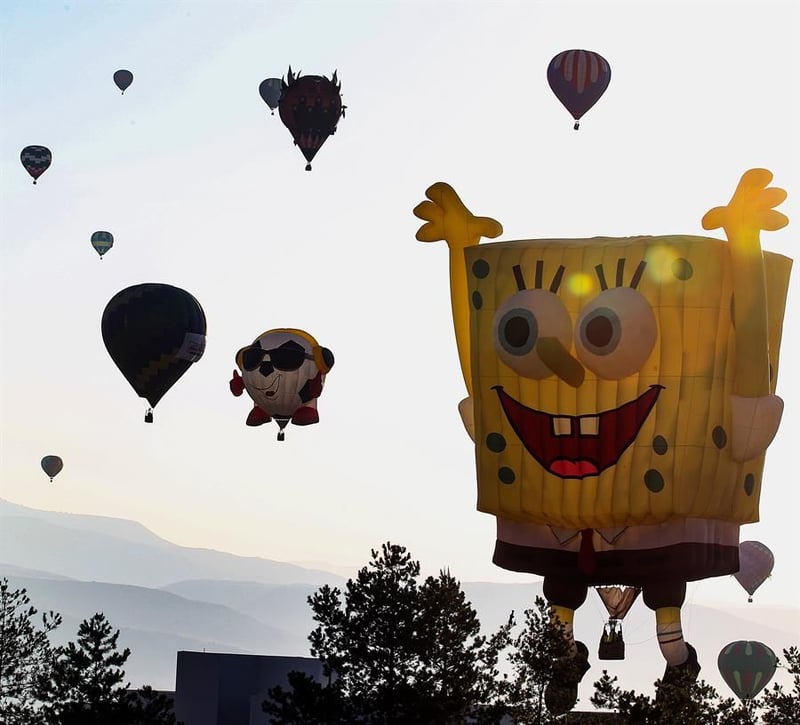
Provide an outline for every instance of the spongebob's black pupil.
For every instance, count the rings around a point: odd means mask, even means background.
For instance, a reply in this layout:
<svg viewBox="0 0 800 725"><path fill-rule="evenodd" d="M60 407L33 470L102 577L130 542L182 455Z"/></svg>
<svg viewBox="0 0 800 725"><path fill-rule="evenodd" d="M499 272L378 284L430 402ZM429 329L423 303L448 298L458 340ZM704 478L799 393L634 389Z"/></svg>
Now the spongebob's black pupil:
<svg viewBox="0 0 800 725"><path fill-rule="evenodd" d="M585 337L589 343L598 348L602 348L609 344L613 337L613 329L612 322L605 316L600 315L590 320L585 327Z"/></svg>
<svg viewBox="0 0 800 725"><path fill-rule="evenodd" d="M531 332L528 320L522 317L513 317L506 322L504 332L507 343L513 347L523 347L529 340Z"/></svg>

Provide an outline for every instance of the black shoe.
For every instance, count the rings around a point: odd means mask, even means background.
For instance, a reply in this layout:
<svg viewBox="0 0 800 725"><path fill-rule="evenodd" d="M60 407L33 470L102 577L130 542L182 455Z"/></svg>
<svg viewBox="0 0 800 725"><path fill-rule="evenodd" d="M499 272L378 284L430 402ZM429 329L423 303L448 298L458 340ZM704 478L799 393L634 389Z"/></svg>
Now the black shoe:
<svg viewBox="0 0 800 725"><path fill-rule="evenodd" d="M695 648L687 642L688 658L682 663L675 666L667 665L661 681L663 685L676 686L683 686L695 682L698 678L701 667L698 662L697 655Z"/></svg>
<svg viewBox="0 0 800 725"><path fill-rule="evenodd" d="M554 715L559 715L570 711L576 705L578 694L578 685L590 667L588 660L588 648L581 641L575 641L577 652L574 656L560 660L555 664L552 678L545 690L544 696L545 704L549 712Z"/></svg>

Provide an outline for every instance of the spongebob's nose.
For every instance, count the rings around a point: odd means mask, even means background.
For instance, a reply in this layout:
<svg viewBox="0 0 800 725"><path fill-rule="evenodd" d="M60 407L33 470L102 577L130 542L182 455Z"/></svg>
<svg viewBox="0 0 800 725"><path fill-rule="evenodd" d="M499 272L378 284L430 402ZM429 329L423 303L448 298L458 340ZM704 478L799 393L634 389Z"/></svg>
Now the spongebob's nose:
<svg viewBox="0 0 800 725"><path fill-rule="evenodd" d="M271 361L265 360L260 363L259 370L260 374L265 377L270 375L274 371L274 367Z"/></svg>
<svg viewBox="0 0 800 725"><path fill-rule="evenodd" d="M536 340L536 350L540 358L550 370L572 387L579 387L584 380L585 370L579 361L573 357L560 341L554 337L543 337Z"/></svg>

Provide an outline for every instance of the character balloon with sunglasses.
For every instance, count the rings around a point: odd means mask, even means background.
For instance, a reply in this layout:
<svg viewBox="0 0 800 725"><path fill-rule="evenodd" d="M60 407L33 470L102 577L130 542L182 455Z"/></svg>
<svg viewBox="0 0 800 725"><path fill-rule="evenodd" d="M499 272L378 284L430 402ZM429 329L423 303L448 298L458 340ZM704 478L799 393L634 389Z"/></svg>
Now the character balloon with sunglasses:
<svg viewBox="0 0 800 725"><path fill-rule="evenodd" d="M279 425L278 440L284 440L284 429L289 422L302 426L318 423L317 398L321 395L326 375L334 363L333 353L327 348L321 347L311 335L302 330L290 328L278 328L262 333L253 343L237 351L236 361L239 371L235 370L229 384L233 395L239 397L245 390L255 403L246 420L247 426L258 426L273 420Z"/></svg>

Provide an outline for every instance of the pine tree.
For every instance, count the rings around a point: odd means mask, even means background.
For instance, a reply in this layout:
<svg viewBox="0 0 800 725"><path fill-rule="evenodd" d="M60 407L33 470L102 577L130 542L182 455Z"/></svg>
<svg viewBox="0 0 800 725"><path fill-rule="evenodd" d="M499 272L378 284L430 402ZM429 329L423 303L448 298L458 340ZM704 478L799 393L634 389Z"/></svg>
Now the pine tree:
<svg viewBox="0 0 800 725"><path fill-rule="evenodd" d="M478 615L467 600L459 582L447 572L443 571L436 577L428 577L420 589L421 623L418 635L420 646L420 671L417 677L418 686L425 692L425 702L431 709L429 721L447 725L461 725L469 718L476 723L495 723L504 712L498 666L499 653L509 644L509 634L514 618L490 638L481 635Z"/></svg>
<svg viewBox="0 0 800 725"><path fill-rule="evenodd" d="M501 716L496 680L498 654L507 641L507 627L489 638L480 636L477 616L454 578L443 572L419 585L420 566L402 546L385 543L380 552L373 550L371 560L342 591L325 585L308 599L318 626L309 636L312 655L322 660L326 681L321 684L297 673L290 678L291 691L275 688L263 706L274 725L345 724L403 725L463 723L468 715L474 715L473 723L496 723Z"/></svg>
<svg viewBox="0 0 800 725"><path fill-rule="evenodd" d="M105 725L125 722L124 716L129 710L128 694L123 667L130 654L130 649L118 650L119 629L115 632L103 613L97 613L80 624L76 642L70 642L59 651L53 674L53 687L57 702L52 716L57 715L52 721L64 725Z"/></svg>
<svg viewBox="0 0 800 725"><path fill-rule="evenodd" d="M760 704L766 709L762 717L764 725L797 725L800 721L800 650L795 646L783 650L783 654L786 661L789 674L793 675L792 688L788 694L784 692L782 687L776 683L767 691L763 694Z"/></svg>
<svg viewBox="0 0 800 725"><path fill-rule="evenodd" d="M0 583L0 725L32 725L41 722L40 703L45 696L46 683L49 679L54 655L47 635L61 624L61 616L52 611L42 614L40 628L33 621L38 611L32 605L25 589L11 589L5 577Z"/></svg>

